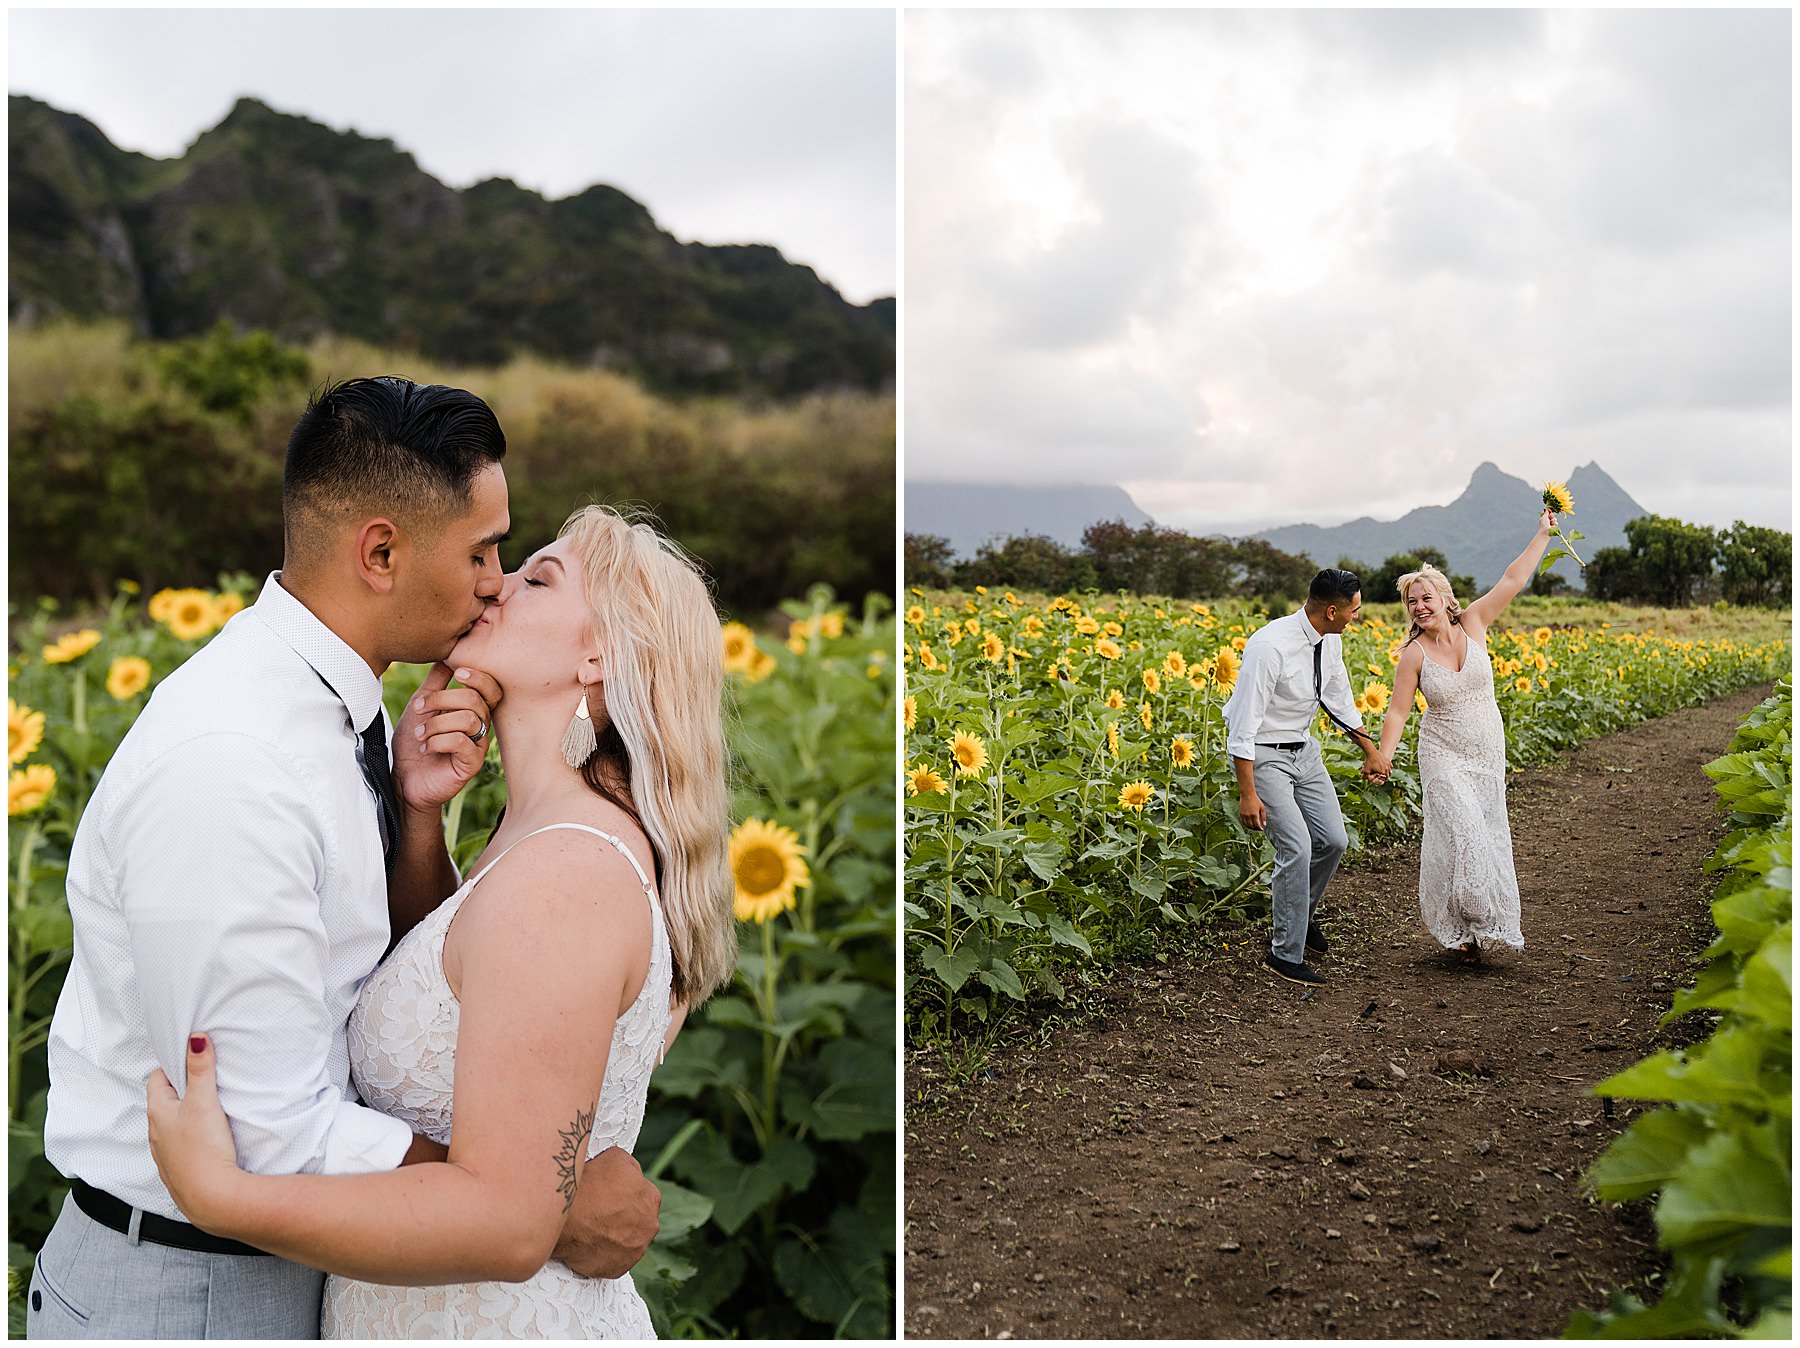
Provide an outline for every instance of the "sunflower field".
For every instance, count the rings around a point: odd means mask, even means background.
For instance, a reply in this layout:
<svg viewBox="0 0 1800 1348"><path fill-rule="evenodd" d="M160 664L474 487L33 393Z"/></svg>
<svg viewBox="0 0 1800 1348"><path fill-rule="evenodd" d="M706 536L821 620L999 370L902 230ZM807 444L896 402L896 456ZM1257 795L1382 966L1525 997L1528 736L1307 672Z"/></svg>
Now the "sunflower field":
<svg viewBox="0 0 1800 1348"><path fill-rule="evenodd" d="M1271 616L1239 603L1214 605L1124 595L1038 599L977 588L974 593L911 592L903 621L905 764L905 956L909 1039L942 1042L986 1024L1035 995L1062 998L1071 972L1152 953L1156 934L1265 909L1272 849L1239 822L1222 711L1234 685L1245 639ZM1774 635L1756 641L1659 635L1602 623L1495 627L1488 636L1511 767L1540 760L1576 742L1779 675L1789 666L1788 642ZM1410 721L1389 782L1377 787L1360 779L1361 752L1320 717L1319 732L1353 847L1410 830L1420 813L1416 716ZM1345 663L1371 732L1378 734L1405 630L1398 605L1366 606L1365 620L1345 633Z"/></svg>
<svg viewBox="0 0 1800 1348"><path fill-rule="evenodd" d="M768 634L727 623L720 637L731 678L735 829L731 849L741 941L735 980L692 1017L654 1077L637 1157L664 1192L659 1239L634 1272L661 1335L680 1337L890 1337L895 1251L894 623L879 595L853 615L823 586L785 605L786 630ZM253 598L256 580L227 576L218 590L161 591L146 606L134 585L121 585L107 612L72 630L50 602L13 617L9 678L9 1313L22 1335L21 1285L67 1191L43 1156L47 1031L73 948L63 884L74 831L102 770L156 685ZM483 847L505 796L496 749L481 773L445 811L446 839L464 871ZM425 676L423 666L391 668L383 686L392 719Z"/></svg>

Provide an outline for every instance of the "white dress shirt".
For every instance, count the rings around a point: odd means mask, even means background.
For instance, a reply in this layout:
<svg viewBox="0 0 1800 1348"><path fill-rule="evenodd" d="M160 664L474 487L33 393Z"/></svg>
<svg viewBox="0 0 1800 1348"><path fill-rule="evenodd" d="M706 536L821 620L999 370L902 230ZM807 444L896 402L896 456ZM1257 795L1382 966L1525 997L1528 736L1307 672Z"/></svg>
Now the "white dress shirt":
<svg viewBox="0 0 1800 1348"><path fill-rule="evenodd" d="M353 1100L345 1025L359 991L387 948L389 929L377 803L357 760L358 731L382 712L380 682L362 659L270 575L257 602L162 682L112 758L79 824L66 881L75 952L51 1025L45 1155L58 1170L152 1213L181 1218L156 1172L147 1141L144 1080L159 1065L181 1091L189 1032L206 1032L215 1041L218 1087L244 1169L261 1173L357 1173L396 1168L411 1142L410 1127Z"/></svg>
<svg viewBox="0 0 1800 1348"><path fill-rule="evenodd" d="M1247 639L1236 684L1223 710L1227 731L1227 751L1231 757L1255 761L1257 744L1289 743L1309 739L1319 703L1314 694L1314 648L1323 642L1321 674L1323 702L1336 719L1354 728L1362 725L1343 660L1341 636L1320 634L1302 610L1271 621Z"/></svg>

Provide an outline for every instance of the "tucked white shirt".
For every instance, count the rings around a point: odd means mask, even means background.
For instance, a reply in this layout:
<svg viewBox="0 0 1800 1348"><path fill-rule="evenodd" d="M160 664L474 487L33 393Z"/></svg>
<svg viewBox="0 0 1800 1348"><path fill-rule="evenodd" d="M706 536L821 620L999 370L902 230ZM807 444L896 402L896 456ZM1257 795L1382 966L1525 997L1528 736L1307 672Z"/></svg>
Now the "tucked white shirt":
<svg viewBox="0 0 1800 1348"><path fill-rule="evenodd" d="M1312 726L1319 702L1314 693L1314 648L1323 643L1321 672L1322 701L1338 720L1354 728L1362 725L1343 660L1341 636L1320 634L1302 610L1271 621L1247 638L1236 684L1223 710L1227 731L1227 751L1231 757L1254 761L1257 744L1288 743L1312 738Z"/></svg>
<svg viewBox="0 0 1800 1348"><path fill-rule="evenodd" d="M358 731L382 714L380 682L362 659L270 575L258 600L160 685L110 761L78 826L66 882L75 952L51 1025L45 1155L58 1170L150 1212L181 1217L158 1176L147 1143L145 1080L158 1065L184 1090L187 1036L204 1031L215 1041L219 1092L244 1169L260 1173L357 1173L396 1168L411 1142L409 1126L354 1101L345 1026L356 996L387 948L389 927L377 801L358 764Z"/></svg>

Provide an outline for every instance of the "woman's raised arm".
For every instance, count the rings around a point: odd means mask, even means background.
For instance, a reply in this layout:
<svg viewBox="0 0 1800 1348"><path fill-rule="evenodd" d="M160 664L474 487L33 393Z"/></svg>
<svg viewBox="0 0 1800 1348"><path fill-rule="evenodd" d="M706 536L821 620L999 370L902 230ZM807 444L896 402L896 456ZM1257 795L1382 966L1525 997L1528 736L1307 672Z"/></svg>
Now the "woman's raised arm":
<svg viewBox="0 0 1800 1348"><path fill-rule="evenodd" d="M1540 516L1537 533L1524 550L1507 569L1499 581L1485 594L1470 603L1464 617L1473 617L1484 632L1512 600L1530 584L1537 566L1544 556L1556 526L1555 516L1547 509Z"/></svg>

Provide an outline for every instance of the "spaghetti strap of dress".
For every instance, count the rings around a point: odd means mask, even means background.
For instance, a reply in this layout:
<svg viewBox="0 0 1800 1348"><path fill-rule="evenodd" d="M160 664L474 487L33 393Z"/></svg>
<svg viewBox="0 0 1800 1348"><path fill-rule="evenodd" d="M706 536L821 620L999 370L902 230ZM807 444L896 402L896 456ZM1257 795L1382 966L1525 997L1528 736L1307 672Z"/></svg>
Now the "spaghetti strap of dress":
<svg viewBox="0 0 1800 1348"><path fill-rule="evenodd" d="M560 829L573 829L589 833L610 843L624 856L636 873L647 895L655 897L654 886L635 855L625 843L615 835L588 825L570 822L552 824L536 830L511 844L466 882L466 888L471 889L488 873L514 848L524 841L545 832Z"/></svg>

